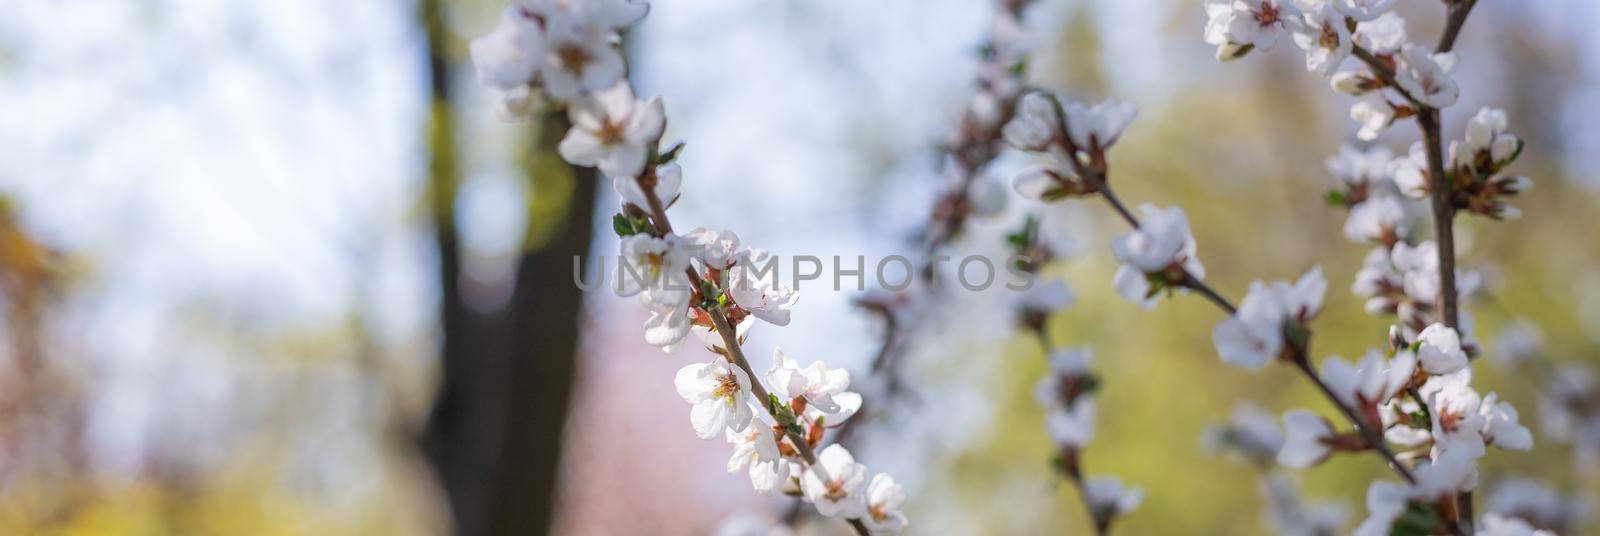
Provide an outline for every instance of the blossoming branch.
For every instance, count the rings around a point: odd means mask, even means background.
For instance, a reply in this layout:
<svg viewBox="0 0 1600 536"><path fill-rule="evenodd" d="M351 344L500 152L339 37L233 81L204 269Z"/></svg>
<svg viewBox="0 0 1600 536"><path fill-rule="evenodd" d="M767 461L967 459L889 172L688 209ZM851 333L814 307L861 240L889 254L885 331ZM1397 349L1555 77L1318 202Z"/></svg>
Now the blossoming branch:
<svg viewBox="0 0 1600 536"><path fill-rule="evenodd" d="M471 50L481 81L502 91L502 112L511 118L524 118L545 107L565 107L573 126L557 147L569 164L594 167L611 179L622 200L622 210L613 218L623 260L640 278L618 278L620 296L636 296L651 315L644 327L644 341L674 354L693 332L718 358L681 368L674 382L681 397L692 406L689 420L699 438L724 437L734 448L728 464L729 472L746 470L756 491L801 496L823 515L846 520L859 534L899 532L907 522L898 509L906 495L889 474L873 474L837 443L815 452L826 430L847 420L861 407L861 396L849 391L849 373L815 361L804 367L777 349L772 370L758 377L740 348L746 332L757 319L776 326L788 325L797 294L748 268L767 258L766 251L743 246L734 232L700 229L677 235L666 212L679 198L682 170L673 162L682 149L681 143L663 150L661 139L667 122L661 98L636 99L625 77L619 32L644 18L648 5L627 0L514 0L493 32L472 42Z"/></svg>

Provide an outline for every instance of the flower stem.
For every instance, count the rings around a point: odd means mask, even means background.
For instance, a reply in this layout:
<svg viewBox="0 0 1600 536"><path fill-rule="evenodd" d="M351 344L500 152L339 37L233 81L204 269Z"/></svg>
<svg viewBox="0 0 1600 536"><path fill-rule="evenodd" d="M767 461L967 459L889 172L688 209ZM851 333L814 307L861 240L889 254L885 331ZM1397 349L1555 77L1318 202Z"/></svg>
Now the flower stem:
<svg viewBox="0 0 1600 536"><path fill-rule="evenodd" d="M1384 442L1381 432L1367 427L1353 409L1345 405L1317 375L1310 365L1303 349L1293 361L1309 380L1347 417L1374 449L1396 473L1408 482L1415 482L1414 476L1396 457ZM1139 220L1129 213L1102 176L1074 162L1076 171L1094 186L1103 198L1136 230L1141 226ZM1236 307L1228 300L1202 281L1184 271L1184 286L1200 293L1230 316L1236 314Z"/></svg>

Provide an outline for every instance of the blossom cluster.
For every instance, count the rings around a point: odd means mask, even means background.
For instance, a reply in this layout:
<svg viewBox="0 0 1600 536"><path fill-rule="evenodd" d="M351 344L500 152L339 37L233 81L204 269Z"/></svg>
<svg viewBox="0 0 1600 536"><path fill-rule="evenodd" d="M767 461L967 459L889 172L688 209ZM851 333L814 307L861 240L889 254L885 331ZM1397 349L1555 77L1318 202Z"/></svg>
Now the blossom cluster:
<svg viewBox="0 0 1600 536"><path fill-rule="evenodd" d="M1094 353L1089 347L1066 348L1056 347L1050 340L1047 321L1050 316L1073 306L1076 297L1061 278L1051 278L1039 282L1019 297L1016 304L1018 324L1038 338L1050 364L1049 373L1037 383L1035 397L1046 409L1045 428L1057 451L1054 463L1057 470L1077 487L1086 510L1099 533L1104 533L1114 520L1133 512L1143 501L1143 489L1125 485L1119 478L1107 475L1084 477L1082 451L1095 437L1097 413L1095 396L1101 382L1090 366ZM1038 218L1029 216L1020 230L1008 235L1008 243L1025 265L1025 271L1037 274L1063 253L1042 236Z"/></svg>
<svg viewBox="0 0 1600 536"><path fill-rule="evenodd" d="M1053 95L1037 91L1026 94L1020 101L1014 119L1003 128L1007 142L1018 149L1043 155L1046 162L1023 171L1014 179L1013 186L1024 197L1045 202L1107 193L1111 186L1105 182L1107 164L1106 153L1138 114L1133 104L1113 100L1091 105L1076 103L1063 104ZM1180 207L1161 207L1146 204L1138 207L1141 218L1133 230L1114 239L1111 244L1112 252L1121 265L1113 277L1113 286L1125 298L1148 309L1154 307L1163 293L1182 292L1204 279L1205 270L1196 253L1196 244L1186 216ZM1124 217L1132 220L1134 216L1124 211Z"/></svg>
<svg viewBox="0 0 1600 536"><path fill-rule="evenodd" d="M1391 11L1395 0L1208 0L1205 41L1216 46L1218 59L1231 60L1270 46L1285 32L1306 55L1307 69L1328 78L1334 90L1363 98L1350 109L1361 140L1371 142L1398 119L1416 116L1429 139L1417 142L1398 159L1386 147L1344 148L1327 164L1336 184L1326 197L1330 203L1349 209L1344 234L1354 242L1374 245L1352 287L1373 315L1395 315L1387 351L1372 350L1355 365L1335 356L1325 359L1315 379L1358 429L1341 434L1330 421L1306 409L1284 414L1285 436L1276 458L1281 465L1298 468L1316 465L1336 451L1376 450L1398 464L1388 445L1404 447L1398 458L1418 460L1412 470L1396 466L1406 483L1374 482L1368 492L1369 517L1356 529L1357 534L1459 530L1473 521L1458 519L1458 500L1477 486L1477 464L1489 446L1510 450L1530 450L1533 434L1520 424L1518 411L1492 393L1481 395L1471 386L1470 356L1479 351L1470 334L1471 317L1453 310L1458 299L1476 292L1482 281L1476 273L1454 268L1449 229L1456 209L1504 220L1520 214L1504 199L1529 189L1528 178L1499 175L1521 152L1522 141L1508 133L1505 113L1485 107L1468 121L1464 140L1452 141L1446 154L1439 145L1438 110L1455 104L1460 92L1453 75L1456 60L1447 37L1438 51L1408 42L1404 20ZM1275 357L1294 362L1310 373L1305 319L1283 310L1293 299L1311 300L1293 291L1301 285L1256 283L1236 313L1217 328L1214 338L1224 362L1254 368ZM1415 241L1412 224L1418 206L1411 199L1432 199L1438 241ZM1493 514L1484 517L1479 533L1521 534L1522 520ZM1322 288L1316 281L1315 302L1320 305Z"/></svg>
<svg viewBox="0 0 1600 536"><path fill-rule="evenodd" d="M849 390L849 373L815 361L803 368L778 349L764 386L753 374L740 346L754 320L786 326L798 295L764 271L768 252L743 245L735 233L704 228L677 235L665 215L681 194L682 170L674 162L683 145L661 148L666 119L661 98L637 99L626 79L618 32L644 18L648 5L627 0L514 0L493 32L472 42L471 51L482 82L503 92L502 104L511 117L528 117L545 98L564 107L571 126L556 150L571 165L593 167L612 181L622 203L613 220L623 264L614 290L622 297L636 297L651 314L643 328L645 342L674 354L692 332L717 358L680 368L674 381L678 394L690 405L689 420L696 434L705 440L721 436L733 446L728 471L747 470L753 487L765 495L781 492L803 498L825 516L842 518L873 532L896 533L907 525L899 509L906 495L889 474L872 474L837 443L814 454L828 428L842 424L862 406L861 396Z"/></svg>

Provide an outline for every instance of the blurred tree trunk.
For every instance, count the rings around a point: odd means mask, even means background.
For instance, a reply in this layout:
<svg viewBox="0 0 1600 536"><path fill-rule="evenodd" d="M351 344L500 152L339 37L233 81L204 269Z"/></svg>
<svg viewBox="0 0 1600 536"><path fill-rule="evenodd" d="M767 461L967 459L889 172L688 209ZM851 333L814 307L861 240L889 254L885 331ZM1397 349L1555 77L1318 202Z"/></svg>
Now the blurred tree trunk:
<svg viewBox="0 0 1600 536"><path fill-rule="evenodd" d="M555 205L557 210L530 210L529 235L518 261L513 293L503 310L485 313L469 308L461 291L462 257L453 209L461 172L456 161L451 85L453 79L449 37L439 0L420 0L419 18L427 40L431 104L427 134L430 150L428 186L439 257L440 315L442 331L440 388L421 439L423 450L436 472L451 509L454 533L465 535L549 533L553 515L560 447L575 370L583 295L572 281L572 258L587 256L591 240L595 193L594 170L569 167L553 158L555 144L569 126L563 113L550 114L539 123L538 142L524 165L542 206Z"/></svg>

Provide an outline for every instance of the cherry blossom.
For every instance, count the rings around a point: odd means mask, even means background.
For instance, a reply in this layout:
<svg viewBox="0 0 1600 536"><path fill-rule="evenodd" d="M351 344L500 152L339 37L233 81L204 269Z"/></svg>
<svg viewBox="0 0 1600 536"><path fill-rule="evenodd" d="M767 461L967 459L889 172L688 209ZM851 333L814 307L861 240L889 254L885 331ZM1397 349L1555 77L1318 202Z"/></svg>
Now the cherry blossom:
<svg viewBox="0 0 1600 536"><path fill-rule="evenodd" d="M1359 23L1353 36L1354 42L1376 55L1387 56L1398 53L1407 42L1407 37L1404 19L1392 12L1385 12L1380 16Z"/></svg>
<svg viewBox="0 0 1600 536"><path fill-rule="evenodd" d="M1349 145L1342 145L1337 155L1326 160L1326 167L1335 182L1335 186L1346 202L1357 203L1364 201L1370 197L1387 193L1392 188L1389 167L1394 155L1387 147L1376 145L1363 150Z"/></svg>
<svg viewBox="0 0 1600 536"><path fill-rule="evenodd" d="M1542 333L1536 325L1524 319L1519 319L1502 328L1496 338L1496 351L1489 356L1493 362L1500 366L1511 367L1526 363L1538 358L1544 354L1543 343L1544 338Z"/></svg>
<svg viewBox="0 0 1600 536"><path fill-rule="evenodd" d="M1283 444L1276 457L1278 463L1286 467L1297 468L1306 468L1319 464L1333 451L1329 440L1334 434L1334 430L1330 422L1313 412L1301 409L1287 411L1283 417L1285 432Z"/></svg>
<svg viewBox="0 0 1600 536"><path fill-rule="evenodd" d="M1370 484L1365 501L1369 515L1353 532L1353 536L1389 536L1395 522L1405 510L1411 498L1411 491L1405 486L1389 481L1378 480Z"/></svg>
<svg viewBox="0 0 1600 536"><path fill-rule="evenodd" d="M1479 411L1483 421L1482 435L1485 441L1491 445L1505 450L1526 451L1533 447L1533 438L1531 432L1519 423L1519 413L1511 403L1498 400L1496 393L1490 393L1484 397L1479 407Z"/></svg>
<svg viewBox="0 0 1600 536"><path fill-rule="evenodd" d="M552 97L562 100L576 99L586 92L600 91L613 86L623 77L625 69L624 60L616 45L617 38L614 30L583 18L555 17L548 22L547 31L549 52L540 72L544 85Z"/></svg>
<svg viewBox="0 0 1600 536"><path fill-rule="evenodd" d="M1447 375L1468 367L1468 358L1462 347L1460 339L1455 329L1436 323L1424 329L1419 336L1418 360L1423 370L1435 375Z"/></svg>
<svg viewBox="0 0 1600 536"><path fill-rule="evenodd" d="M1433 53L1427 49L1417 45L1408 44L1403 46L1397 58L1395 81L1399 88L1423 104L1437 108L1444 108L1455 104L1460 91L1451 75L1455 66L1455 56L1451 53Z"/></svg>
<svg viewBox="0 0 1600 536"><path fill-rule="evenodd" d="M678 393L685 401L693 405L690 418L697 435L703 439L713 438L727 430L743 431L752 421L752 411L749 403L751 382L744 371L724 358L720 357L709 363L687 365L678 371L675 382Z"/></svg>
<svg viewBox="0 0 1600 536"><path fill-rule="evenodd" d="M1148 309L1154 306L1156 294L1162 288L1152 285L1152 276L1161 276L1175 267L1184 271L1189 278L1204 279L1204 269L1196 255L1194 237L1190 232L1187 218L1181 208L1176 206L1163 209L1146 203L1138 208L1142 218L1139 228L1114 239L1111 245L1114 256L1122 265L1114 275L1114 286L1123 297ZM1181 281L1164 281L1164 283L1181 283Z"/></svg>
<svg viewBox="0 0 1600 536"><path fill-rule="evenodd" d="M1078 103L1069 103L1065 106L1068 134L1074 145L1080 150L1094 154L1102 152L1112 146L1137 115L1137 110L1132 103L1110 100L1089 106Z"/></svg>
<svg viewBox="0 0 1600 536"><path fill-rule="evenodd" d="M1410 352L1404 351L1398 353L1391 359L1386 359L1375 349L1365 355L1355 366L1336 356L1330 357L1323 361L1319 377L1342 403L1365 412L1376 412L1376 406L1385 403L1410 382L1416 366L1416 356Z"/></svg>
<svg viewBox="0 0 1600 536"><path fill-rule="evenodd" d="M1557 536L1554 532L1538 529L1527 522L1513 517L1507 517L1492 512L1484 515L1481 528L1478 532L1477 536Z"/></svg>
<svg viewBox="0 0 1600 536"><path fill-rule="evenodd" d="M663 210L673 205L679 196L682 179L681 167L676 164L668 164L655 167L654 174L646 177L652 181L651 190L662 205ZM640 180L631 176L614 176L613 185L623 203L635 206L644 211L651 210L645 190L639 184Z"/></svg>
<svg viewBox="0 0 1600 536"><path fill-rule="evenodd" d="M1047 94L1040 92L1032 92L1023 96L1019 102L1014 117L1002 129L1003 135L1007 143L1020 149L1030 151L1042 151L1054 138L1059 120L1054 99Z"/></svg>
<svg viewBox="0 0 1600 536"><path fill-rule="evenodd" d="M515 7L507 7L503 12L495 29L488 34L474 39L470 42L469 51L481 84L506 92L524 88L532 84L545 55L545 41L543 28L534 20Z"/></svg>
<svg viewBox="0 0 1600 536"><path fill-rule="evenodd" d="M558 151L564 160L577 165L598 167L603 174L613 177L636 177L644 168L649 146L660 138L665 124L663 104L658 96L645 101L636 101L631 89L625 81L589 98L578 99L572 103L569 113L573 126L558 145Z"/></svg>
<svg viewBox="0 0 1600 536"><path fill-rule="evenodd" d="M1315 267L1304 275L1293 285L1283 281L1270 283L1254 282L1235 314L1222 322L1213 331L1213 340L1220 356L1225 363L1249 369L1259 369L1281 354L1286 347L1285 333L1311 320L1320 310L1326 286L1320 267Z"/></svg>
<svg viewBox="0 0 1600 536"><path fill-rule="evenodd" d="M1306 64L1309 71L1318 73L1324 76L1331 76L1351 53L1352 45L1350 32L1345 23L1345 15L1330 5L1324 5L1319 8L1306 10L1302 24L1296 25L1293 29L1293 39L1297 46L1306 52Z"/></svg>
<svg viewBox="0 0 1600 536"><path fill-rule="evenodd" d="M1121 480L1112 476L1095 476L1087 479L1083 486L1086 502L1090 505L1096 520L1102 523L1112 518L1124 516L1138 508L1143 503L1144 493L1142 489L1134 486L1125 486Z"/></svg>
<svg viewBox="0 0 1600 536"><path fill-rule="evenodd" d="M762 277L763 268L773 262L766 250L753 248L744 251L740 260L735 263L729 272L729 282L728 294L737 305L757 318L777 326L787 326L790 320L791 309L798 300L798 292L778 284L776 271L769 277Z"/></svg>
<svg viewBox="0 0 1600 536"><path fill-rule="evenodd" d="M1329 0L1330 5L1343 15L1359 22L1366 21L1371 21L1387 14L1398 0Z"/></svg>
<svg viewBox="0 0 1600 536"><path fill-rule="evenodd" d="M904 490L891 476L885 473L877 473L868 484L866 491L866 514L862 518L867 527L874 532L896 534L904 530L907 525L907 518L898 510L906 497Z"/></svg>
<svg viewBox="0 0 1600 536"><path fill-rule="evenodd" d="M1394 105L1381 95L1371 95L1351 105L1350 118L1362 126L1357 133L1357 138L1364 141L1371 141L1376 139L1390 126L1394 123L1397 117Z"/></svg>
<svg viewBox="0 0 1600 536"><path fill-rule="evenodd" d="M685 304L693 290L685 271L691 266L690 261L695 252L694 246L680 237L673 235L658 238L642 233L623 238L620 245L621 257L615 289L620 296L626 297L643 293L643 302L654 310L660 310Z"/></svg>
<svg viewBox="0 0 1600 536"><path fill-rule="evenodd" d="M1205 31L1205 41L1218 47L1216 56L1219 60L1226 61L1241 57L1254 49L1267 50L1276 44L1280 31L1295 29L1299 24L1299 12L1294 4L1280 0L1206 0L1206 11L1208 19Z"/></svg>
<svg viewBox="0 0 1600 536"><path fill-rule="evenodd" d="M1052 405L1047 413L1046 420L1046 429L1053 442L1062 447L1079 448L1092 441L1096 431L1095 419L1096 415L1096 405L1093 395L1080 395L1068 406Z"/></svg>
<svg viewBox="0 0 1600 536"><path fill-rule="evenodd" d="M867 469L864 465L856 463L850 452L838 444L832 444L822 450L817 457L817 462L806 469L801 480L802 493L824 517L859 518L866 514L867 507L863 495L865 490Z"/></svg>
<svg viewBox="0 0 1600 536"><path fill-rule="evenodd" d="M772 392L783 400L804 399L807 411L815 411L837 425L860 407L859 394L847 391L850 381L849 372L843 369L829 369L822 361L815 361L803 369L779 348L774 350L773 366L765 375Z"/></svg>
<svg viewBox="0 0 1600 536"><path fill-rule="evenodd" d="M1225 449L1259 465L1265 465L1275 462L1285 441L1284 434L1279 430L1276 417L1257 406L1249 403L1239 403L1232 411L1226 424L1210 428L1204 437L1206 445L1213 449Z"/></svg>
<svg viewBox="0 0 1600 536"><path fill-rule="evenodd" d="M753 486L758 492L769 495L775 492L779 483L788 478L789 464L783 463L773 428L758 419L754 419L750 426L741 431L725 430L727 441L734 446L734 451L730 457L727 467L730 473L747 467Z"/></svg>
<svg viewBox="0 0 1600 536"><path fill-rule="evenodd" d="M1453 144L1452 150L1458 168L1475 169L1492 166L1487 172L1491 172L1500 166L1508 163L1520 148L1522 142L1517 137L1507 133L1508 120L1504 110L1486 107L1479 110L1467 123L1464 141L1458 145ZM1479 166L1479 161L1485 162L1487 166Z"/></svg>

